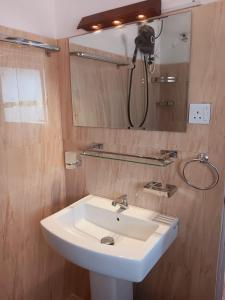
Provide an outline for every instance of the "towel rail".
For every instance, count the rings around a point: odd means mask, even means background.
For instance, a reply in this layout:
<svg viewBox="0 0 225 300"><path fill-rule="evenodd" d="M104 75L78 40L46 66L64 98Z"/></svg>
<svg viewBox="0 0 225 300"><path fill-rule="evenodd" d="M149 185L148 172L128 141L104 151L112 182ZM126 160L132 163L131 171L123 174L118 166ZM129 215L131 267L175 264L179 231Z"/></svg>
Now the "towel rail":
<svg viewBox="0 0 225 300"><path fill-rule="evenodd" d="M54 45L50 45L46 43L41 42L33 40L30 40L25 38L8 36L4 35L0 35L0 41L3 42L20 45L27 46L29 46L46 50L47 54L51 52L56 52L60 51L60 49L59 47Z"/></svg>
<svg viewBox="0 0 225 300"><path fill-rule="evenodd" d="M118 66L129 66L129 63L125 62L122 62L118 60L114 60L114 59L102 56L91 54L85 52L79 51L73 51L69 53L71 54L69 55L73 56L77 56L77 57L89 59L104 62L114 64Z"/></svg>
<svg viewBox="0 0 225 300"><path fill-rule="evenodd" d="M204 153L200 153L197 158L192 159L188 161L184 164L182 175L182 177L186 184L198 190L210 190L214 188L218 183L220 178L219 172L216 166L213 165L209 160L209 159L208 155ZM187 178L185 171L189 164L196 163L196 162L199 163L206 165L211 171L214 178L212 182L212 183L207 186L198 186L193 183L189 180Z"/></svg>

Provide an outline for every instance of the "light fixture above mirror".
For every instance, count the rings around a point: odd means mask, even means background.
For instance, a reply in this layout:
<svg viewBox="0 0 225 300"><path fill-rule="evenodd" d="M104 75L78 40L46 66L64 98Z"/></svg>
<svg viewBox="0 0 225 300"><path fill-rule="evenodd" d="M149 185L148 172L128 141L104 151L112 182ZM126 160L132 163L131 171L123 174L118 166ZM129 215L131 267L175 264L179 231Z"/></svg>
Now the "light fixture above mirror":
<svg viewBox="0 0 225 300"><path fill-rule="evenodd" d="M120 25L138 21L143 21L150 18L156 17L161 15L161 0L146 0L148 1L143 1L129 5L110 10L95 14L87 16L82 18L77 28L78 29L83 29L87 31L94 31L115 26L122 26Z"/></svg>

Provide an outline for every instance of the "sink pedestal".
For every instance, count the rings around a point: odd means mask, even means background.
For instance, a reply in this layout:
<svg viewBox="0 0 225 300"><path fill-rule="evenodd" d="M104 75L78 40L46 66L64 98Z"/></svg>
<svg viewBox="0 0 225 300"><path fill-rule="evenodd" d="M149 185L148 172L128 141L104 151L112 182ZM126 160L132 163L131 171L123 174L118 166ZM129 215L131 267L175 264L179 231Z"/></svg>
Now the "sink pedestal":
<svg viewBox="0 0 225 300"><path fill-rule="evenodd" d="M133 286L132 282L127 281L106 276L103 275L98 273L92 272L90 272L91 295L91 300L133 300Z"/></svg>

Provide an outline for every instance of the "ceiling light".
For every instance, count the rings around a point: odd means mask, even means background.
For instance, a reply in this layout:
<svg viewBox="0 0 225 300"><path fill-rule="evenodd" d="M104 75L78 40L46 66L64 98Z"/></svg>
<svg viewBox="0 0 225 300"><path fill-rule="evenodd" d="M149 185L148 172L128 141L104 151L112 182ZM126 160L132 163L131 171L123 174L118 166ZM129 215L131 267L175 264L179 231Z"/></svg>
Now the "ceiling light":
<svg viewBox="0 0 225 300"><path fill-rule="evenodd" d="M100 26L98 25L93 25L90 27L94 30L99 30L100 28Z"/></svg>
<svg viewBox="0 0 225 300"><path fill-rule="evenodd" d="M83 29L87 31L96 31L100 29L109 28L115 26L120 26L125 24L129 24L133 22L142 21L148 19L157 17L161 15L161 0L145 0L125 6L120 7L110 10L105 11L91 15L83 17L78 25L77 29Z"/></svg>
<svg viewBox="0 0 225 300"><path fill-rule="evenodd" d="M146 19L146 16L142 14L139 14L137 17L138 20L142 20Z"/></svg>
<svg viewBox="0 0 225 300"><path fill-rule="evenodd" d="M118 20L115 20L111 23L115 26L118 26L122 24L122 22Z"/></svg>

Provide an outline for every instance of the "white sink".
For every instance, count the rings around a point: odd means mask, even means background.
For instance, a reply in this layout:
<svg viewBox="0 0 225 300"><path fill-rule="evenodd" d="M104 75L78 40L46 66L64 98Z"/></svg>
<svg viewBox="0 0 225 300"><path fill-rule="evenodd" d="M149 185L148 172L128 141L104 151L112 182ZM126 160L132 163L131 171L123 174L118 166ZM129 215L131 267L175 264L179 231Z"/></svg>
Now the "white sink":
<svg viewBox="0 0 225 300"><path fill-rule="evenodd" d="M162 215L156 212L140 208L133 206L129 206L127 210L122 210L118 207L112 206L112 200L90 195L79 201L41 221L42 228L46 239L51 246L63 256L72 262L91 271L106 275L114 278L121 279L132 282L141 282L149 272L167 250L177 236L178 223L178 219ZM101 239L107 236L113 237L115 245L106 245L101 243Z"/></svg>

